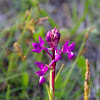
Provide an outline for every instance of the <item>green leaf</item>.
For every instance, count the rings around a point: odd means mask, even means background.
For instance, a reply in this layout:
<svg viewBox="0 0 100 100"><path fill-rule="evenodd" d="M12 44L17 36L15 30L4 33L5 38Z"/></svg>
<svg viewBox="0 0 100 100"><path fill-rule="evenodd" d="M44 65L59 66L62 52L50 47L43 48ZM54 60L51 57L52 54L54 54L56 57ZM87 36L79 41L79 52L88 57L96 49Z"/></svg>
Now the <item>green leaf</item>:
<svg viewBox="0 0 100 100"><path fill-rule="evenodd" d="M8 85L6 95L6 100L10 100L10 85Z"/></svg>
<svg viewBox="0 0 100 100"><path fill-rule="evenodd" d="M22 76L22 84L25 88L28 87L29 79L29 74L26 72L24 72Z"/></svg>
<svg viewBox="0 0 100 100"><path fill-rule="evenodd" d="M62 64L62 65L55 78L55 84L59 76L61 71L63 68L64 64Z"/></svg>
<svg viewBox="0 0 100 100"><path fill-rule="evenodd" d="M82 78L84 79L85 77L86 66L85 62L85 58L82 54L79 58L77 63L80 71L81 71Z"/></svg>
<svg viewBox="0 0 100 100"><path fill-rule="evenodd" d="M0 83L3 82L8 81L9 80L20 76L24 74L22 73L20 74L15 74L11 76L6 78L2 78L0 79Z"/></svg>
<svg viewBox="0 0 100 100"><path fill-rule="evenodd" d="M48 91L49 100L52 100L52 97L50 91L48 87L48 85L46 85L47 93Z"/></svg>

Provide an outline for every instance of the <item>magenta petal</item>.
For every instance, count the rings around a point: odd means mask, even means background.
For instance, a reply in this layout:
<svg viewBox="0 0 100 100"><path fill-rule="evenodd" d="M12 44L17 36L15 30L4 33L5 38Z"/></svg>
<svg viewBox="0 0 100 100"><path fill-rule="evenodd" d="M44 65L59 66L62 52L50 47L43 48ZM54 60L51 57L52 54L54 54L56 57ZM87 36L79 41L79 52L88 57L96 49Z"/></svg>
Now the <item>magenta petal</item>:
<svg viewBox="0 0 100 100"><path fill-rule="evenodd" d="M53 29L55 33L56 29L57 31L56 27Z"/></svg>
<svg viewBox="0 0 100 100"><path fill-rule="evenodd" d="M66 41L62 48L62 50L65 54L68 50L68 42L70 41Z"/></svg>
<svg viewBox="0 0 100 100"><path fill-rule="evenodd" d="M41 51L41 49L32 49L31 51L38 53L42 52Z"/></svg>
<svg viewBox="0 0 100 100"><path fill-rule="evenodd" d="M60 55L56 55L55 57L55 61L57 61L61 59L61 56Z"/></svg>
<svg viewBox="0 0 100 100"><path fill-rule="evenodd" d="M71 60L75 55L73 52L68 52L68 58Z"/></svg>
<svg viewBox="0 0 100 100"><path fill-rule="evenodd" d="M48 68L47 66L44 66L44 69L42 70L45 74L47 72Z"/></svg>
<svg viewBox="0 0 100 100"><path fill-rule="evenodd" d="M46 35L46 40L47 42L51 42L50 31L48 31Z"/></svg>
<svg viewBox="0 0 100 100"><path fill-rule="evenodd" d="M39 76L43 76L44 74L44 72L42 71L36 71L35 73Z"/></svg>
<svg viewBox="0 0 100 100"><path fill-rule="evenodd" d="M60 38L60 33L56 32L54 36L58 41Z"/></svg>
<svg viewBox="0 0 100 100"><path fill-rule="evenodd" d="M39 62L35 62L35 63L40 69L41 71L44 67L44 65L43 64Z"/></svg>
<svg viewBox="0 0 100 100"><path fill-rule="evenodd" d="M44 41L39 35L39 42L42 47L44 45Z"/></svg>
<svg viewBox="0 0 100 100"><path fill-rule="evenodd" d="M45 83L45 79L42 75L39 80L39 84L41 84Z"/></svg>
<svg viewBox="0 0 100 100"><path fill-rule="evenodd" d="M41 47L39 43L32 43L32 46L36 49L40 49Z"/></svg>
<svg viewBox="0 0 100 100"><path fill-rule="evenodd" d="M50 37L46 37L46 41L49 42L51 42L51 38Z"/></svg>
<svg viewBox="0 0 100 100"><path fill-rule="evenodd" d="M69 43L68 39L65 43L66 46L68 46L68 41Z"/></svg>
<svg viewBox="0 0 100 100"><path fill-rule="evenodd" d="M75 42L72 43L72 44L68 46L68 50L71 51L73 51L75 47Z"/></svg>

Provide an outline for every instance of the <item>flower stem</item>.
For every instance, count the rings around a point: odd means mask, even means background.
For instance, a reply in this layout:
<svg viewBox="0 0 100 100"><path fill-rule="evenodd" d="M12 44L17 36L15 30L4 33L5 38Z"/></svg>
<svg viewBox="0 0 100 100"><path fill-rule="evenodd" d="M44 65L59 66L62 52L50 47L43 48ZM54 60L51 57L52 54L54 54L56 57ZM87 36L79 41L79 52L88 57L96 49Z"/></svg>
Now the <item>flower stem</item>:
<svg viewBox="0 0 100 100"><path fill-rule="evenodd" d="M54 100L54 94L55 88L54 90L55 77L55 71L56 63L55 61L52 65L52 69L54 70L50 70L50 91L52 98L52 100ZM55 50L52 50L53 54L53 56L52 60L56 59L55 58Z"/></svg>
<svg viewBox="0 0 100 100"><path fill-rule="evenodd" d="M49 52L47 48L44 47L43 49L48 53L51 58L53 58L53 57L50 52Z"/></svg>
<svg viewBox="0 0 100 100"><path fill-rule="evenodd" d="M50 73L50 91L52 100L54 100L54 90L55 92L54 88L55 78L55 68L56 62L54 62L52 66L53 66L53 71L51 68Z"/></svg>
<svg viewBox="0 0 100 100"><path fill-rule="evenodd" d="M52 70L50 70L50 87L51 99L53 97L53 93L52 82Z"/></svg>
<svg viewBox="0 0 100 100"><path fill-rule="evenodd" d="M52 82L53 94L53 100L54 100L54 93L55 89L54 91L55 78L55 72L56 62L54 62L53 65L52 78Z"/></svg>

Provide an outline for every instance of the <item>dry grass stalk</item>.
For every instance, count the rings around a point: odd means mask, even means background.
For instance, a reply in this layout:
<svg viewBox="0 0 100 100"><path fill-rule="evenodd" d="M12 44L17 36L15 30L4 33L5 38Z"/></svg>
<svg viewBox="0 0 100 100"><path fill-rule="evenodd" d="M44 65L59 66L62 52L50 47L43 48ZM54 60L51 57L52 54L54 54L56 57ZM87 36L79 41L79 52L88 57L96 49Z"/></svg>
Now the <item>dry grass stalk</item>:
<svg viewBox="0 0 100 100"><path fill-rule="evenodd" d="M44 17L42 18L41 18L36 21L35 20L35 24L41 24L43 21L48 20L48 17Z"/></svg>
<svg viewBox="0 0 100 100"><path fill-rule="evenodd" d="M89 100L89 96L90 88L90 77L89 66L89 62L87 58L86 60L86 70L85 77L84 90L84 100Z"/></svg>
<svg viewBox="0 0 100 100"><path fill-rule="evenodd" d="M16 51L16 52L23 62L25 60L26 58L25 54L24 56L22 50L19 44L17 43L19 42L15 42L14 45L13 45Z"/></svg>
<svg viewBox="0 0 100 100"><path fill-rule="evenodd" d="M18 51L17 53L19 57L22 57L23 53L22 55L22 51L20 45L19 46L18 42L15 42L13 46L14 46L15 50Z"/></svg>

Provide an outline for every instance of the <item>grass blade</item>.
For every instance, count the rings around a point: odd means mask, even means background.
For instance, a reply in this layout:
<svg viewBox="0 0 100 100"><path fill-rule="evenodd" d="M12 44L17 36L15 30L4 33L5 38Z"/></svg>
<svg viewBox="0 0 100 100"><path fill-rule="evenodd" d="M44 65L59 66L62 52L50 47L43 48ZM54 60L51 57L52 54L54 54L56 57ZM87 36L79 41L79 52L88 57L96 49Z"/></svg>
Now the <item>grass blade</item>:
<svg viewBox="0 0 100 100"><path fill-rule="evenodd" d="M10 85L8 85L7 90L6 96L6 100L10 100Z"/></svg>
<svg viewBox="0 0 100 100"><path fill-rule="evenodd" d="M55 84L59 76L61 71L63 68L64 64L62 64L62 65L55 78Z"/></svg>
<svg viewBox="0 0 100 100"><path fill-rule="evenodd" d="M52 100L51 94L49 89L48 86L49 85L46 85L47 93L48 91L49 100Z"/></svg>

